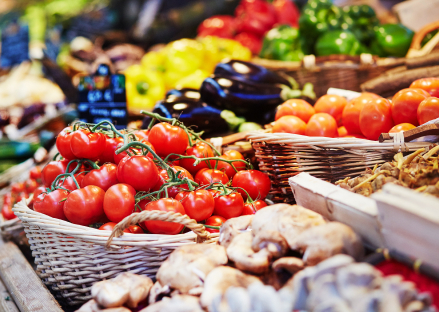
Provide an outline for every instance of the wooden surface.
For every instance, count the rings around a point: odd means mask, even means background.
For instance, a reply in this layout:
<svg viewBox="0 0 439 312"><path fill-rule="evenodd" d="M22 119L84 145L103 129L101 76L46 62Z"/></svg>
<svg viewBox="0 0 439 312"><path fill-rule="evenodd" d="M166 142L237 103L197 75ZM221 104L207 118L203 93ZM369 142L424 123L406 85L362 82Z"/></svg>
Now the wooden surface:
<svg viewBox="0 0 439 312"><path fill-rule="evenodd" d="M0 311L9 312L19 312L19 311L13 300L11 295L6 288L2 281L0 279Z"/></svg>
<svg viewBox="0 0 439 312"><path fill-rule="evenodd" d="M54 312L63 311L57 302L44 285L36 274L29 263L15 244L9 242L0 245L0 277L6 287L19 310L23 312ZM2 304L0 300L0 308L2 308ZM8 311L16 311L14 310L5 310Z"/></svg>

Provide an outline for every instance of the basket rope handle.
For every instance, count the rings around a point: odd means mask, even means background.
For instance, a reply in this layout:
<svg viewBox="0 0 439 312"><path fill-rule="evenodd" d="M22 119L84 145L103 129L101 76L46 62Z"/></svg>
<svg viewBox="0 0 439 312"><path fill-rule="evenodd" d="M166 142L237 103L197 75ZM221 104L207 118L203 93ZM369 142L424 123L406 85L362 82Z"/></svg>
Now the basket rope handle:
<svg viewBox="0 0 439 312"><path fill-rule="evenodd" d="M154 220L172 222L181 224L192 230L197 236L197 243L201 243L206 240L210 240L210 233L206 231L205 227L201 224L198 224L195 220L190 218L186 215L169 211L168 212L155 210L149 211L146 210L139 213L134 213L126 217L115 226L106 244L106 247L109 247L113 238L121 236L123 234L123 230L127 228L131 225L134 225L144 221L150 221Z"/></svg>
<svg viewBox="0 0 439 312"><path fill-rule="evenodd" d="M425 36L429 33L434 30L439 29L439 21L435 21L435 22L429 24L423 27L418 31L415 34L412 40L412 42L410 48L411 49L419 50L421 47L421 43Z"/></svg>

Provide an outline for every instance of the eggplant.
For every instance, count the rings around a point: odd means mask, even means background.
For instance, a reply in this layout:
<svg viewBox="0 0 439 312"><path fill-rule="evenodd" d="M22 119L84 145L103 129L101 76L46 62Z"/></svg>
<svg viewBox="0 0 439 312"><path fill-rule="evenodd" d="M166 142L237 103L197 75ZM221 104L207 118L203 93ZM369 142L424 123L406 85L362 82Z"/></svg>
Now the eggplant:
<svg viewBox="0 0 439 312"><path fill-rule="evenodd" d="M276 85L270 84L255 83L231 78L219 77L216 76L205 79L200 89L201 99L208 104L219 108L223 110L226 109L232 111L238 115L243 116L252 121L258 121L265 120L264 115L275 110L278 105L282 104L284 100L281 96L282 88Z"/></svg>
<svg viewBox="0 0 439 312"><path fill-rule="evenodd" d="M168 118L176 118L182 122L187 126L195 126L193 129L198 132L203 131L206 133L223 133L228 131L228 124L221 116L222 110L211 106L200 100L200 95L198 90L190 90L191 94L190 97L178 96L178 90L171 90L167 95L165 100L159 101L153 109L153 113L157 113L162 116ZM146 116L143 121L142 128L147 128L151 120L150 116ZM182 91L183 93L190 91ZM198 96L198 100L194 99Z"/></svg>
<svg viewBox="0 0 439 312"><path fill-rule="evenodd" d="M216 67L214 73L215 76L225 77L257 83L276 84L292 87L291 83L286 79L278 74L265 68L265 67L248 62L237 60L232 60L226 63L219 63Z"/></svg>
<svg viewBox="0 0 439 312"><path fill-rule="evenodd" d="M179 99L185 99L189 101L191 100L194 101L200 101L200 94L198 89L187 88L184 88L180 89L173 89L167 92L165 98L167 100L173 101L172 100L176 101L177 97Z"/></svg>

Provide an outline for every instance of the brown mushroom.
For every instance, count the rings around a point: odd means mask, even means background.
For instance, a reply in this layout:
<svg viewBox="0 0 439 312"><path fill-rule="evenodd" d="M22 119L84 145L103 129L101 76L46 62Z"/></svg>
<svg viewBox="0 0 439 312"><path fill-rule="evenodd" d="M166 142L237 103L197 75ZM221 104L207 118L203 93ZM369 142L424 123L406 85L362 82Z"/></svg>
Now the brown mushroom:
<svg viewBox="0 0 439 312"><path fill-rule="evenodd" d="M291 273L294 274L303 269L304 269L304 264L303 260L295 257L283 257L273 262L272 267L275 271L279 271L283 269L286 270Z"/></svg>
<svg viewBox="0 0 439 312"><path fill-rule="evenodd" d="M125 307L104 308L102 309L94 299L91 299L83 305L81 307L78 311L77 309L76 312L131 312L131 310Z"/></svg>
<svg viewBox="0 0 439 312"><path fill-rule="evenodd" d="M177 295L170 298L166 297L162 300L151 305L139 311L140 312L203 312L199 302L199 298L193 296L187 295Z"/></svg>
<svg viewBox="0 0 439 312"><path fill-rule="evenodd" d="M219 240L219 244L227 248L235 236L239 234L248 229L253 219L254 215L246 215L227 220L221 227L220 230Z"/></svg>

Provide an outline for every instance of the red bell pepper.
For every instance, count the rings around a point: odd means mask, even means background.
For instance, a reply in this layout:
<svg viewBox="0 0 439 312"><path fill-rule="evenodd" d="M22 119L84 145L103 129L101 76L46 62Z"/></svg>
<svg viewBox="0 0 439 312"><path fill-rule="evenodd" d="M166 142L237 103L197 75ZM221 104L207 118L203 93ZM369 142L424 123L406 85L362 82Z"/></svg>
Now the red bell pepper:
<svg viewBox="0 0 439 312"><path fill-rule="evenodd" d="M245 32L240 33L234 37L234 41L235 40L239 42L244 46L250 49L251 51L254 55L258 55L262 47L262 39L254 34Z"/></svg>
<svg viewBox="0 0 439 312"><path fill-rule="evenodd" d="M300 16L300 12L299 10L293 1L289 0L274 0L272 3L276 12L277 22L277 24L284 25L282 24L290 25L290 26L298 28L298 20Z"/></svg>
<svg viewBox="0 0 439 312"><path fill-rule="evenodd" d="M265 33L273 27L276 22L276 12L272 4L269 3L262 0L242 0L238 6L235 11L236 21L236 29L238 33L243 32L248 32L253 34L259 37L263 37Z"/></svg>
<svg viewBox="0 0 439 312"><path fill-rule="evenodd" d="M213 36L217 36L217 37L233 39L235 32L235 19L233 16L223 15L217 15L209 18L203 21L199 26L197 30L198 37Z"/></svg>

